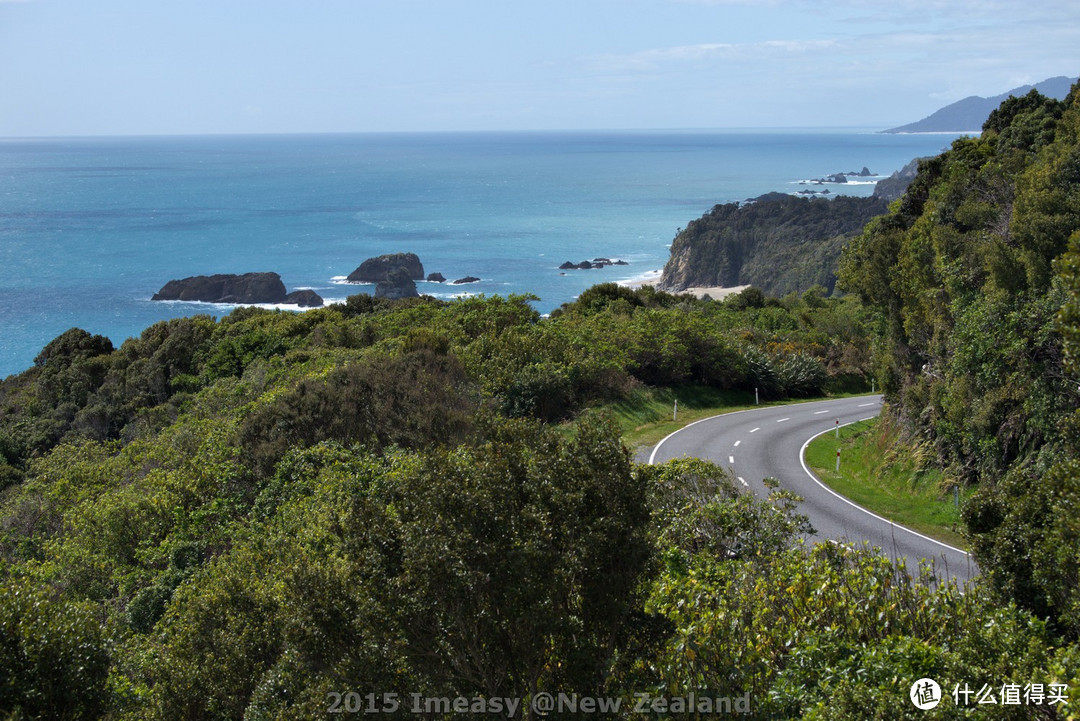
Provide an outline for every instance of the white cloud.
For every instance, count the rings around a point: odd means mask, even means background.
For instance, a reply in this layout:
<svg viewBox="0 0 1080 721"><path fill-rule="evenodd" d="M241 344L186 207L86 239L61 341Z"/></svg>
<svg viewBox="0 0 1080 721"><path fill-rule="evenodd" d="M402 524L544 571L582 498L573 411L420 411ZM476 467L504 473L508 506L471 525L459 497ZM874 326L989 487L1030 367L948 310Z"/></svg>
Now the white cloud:
<svg viewBox="0 0 1080 721"><path fill-rule="evenodd" d="M593 58L593 67L608 72L644 72L656 70L672 65L699 63L717 60L737 59L748 60L769 56L773 57L783 54L794 55L820 52L837 46L837 40L773 40L754 43L706 43L650 49L624 54L603 54Z"/></svg>

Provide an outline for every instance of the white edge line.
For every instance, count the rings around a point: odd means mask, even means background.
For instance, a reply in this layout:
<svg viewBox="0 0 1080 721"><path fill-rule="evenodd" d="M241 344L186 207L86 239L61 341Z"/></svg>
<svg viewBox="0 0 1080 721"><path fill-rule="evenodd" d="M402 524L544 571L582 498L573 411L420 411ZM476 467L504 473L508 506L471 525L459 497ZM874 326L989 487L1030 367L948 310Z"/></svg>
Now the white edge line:
<svg viewBox="0 0 1080 721"><path fill-rule="evenodd" d="M807 439L800 450L799 457L804 471L823 489L840 500L865 513L894 527L909 533L930 542L969 557L969 553L933 538L927 536L881 516L859 505L828 487L811 472L805 461L805 452L809 444L816 438L834 430L830 428L815 434ZM853 421L842 425L846 426L862 421Z"/></svg>
<svg viewBox="0 0 1080 721"><path fill-rule="evenodd" d="M738 480L746 487L748 487L748 484L743 477L738 477Z"/></svg>
<svg viewBox="0 0 1080 721"><path fill-rule="evenodd" d="M779 406L767 406L763 408L754 408L728 412L705 418L694 421L674 431L670 434L659 441L654 447L648 461L649 465L655 465L655 457L659 449L665 442L678 433L694 425L717 418L729 415L762 411L772 408L776 408ZM809 406L817 403L832 402L849 399L821 399L823 400L789 405L796 405ZM753 432L760 429L755 429L749 432Z"/></svg>

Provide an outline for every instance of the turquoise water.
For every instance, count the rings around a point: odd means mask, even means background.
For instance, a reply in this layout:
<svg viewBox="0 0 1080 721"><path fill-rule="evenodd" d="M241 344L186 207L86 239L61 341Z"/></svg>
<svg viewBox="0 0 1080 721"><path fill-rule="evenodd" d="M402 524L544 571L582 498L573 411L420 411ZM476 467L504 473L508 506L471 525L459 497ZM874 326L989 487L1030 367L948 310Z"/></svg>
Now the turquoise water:
<svg viewBox="0 0 1080 721"><path fill-rule="evenodd" d="M151 303L150 296L170 279L202 274L277 271L289 289L312 288L330 302L373 288L340 284L365 258L389 252L417 252L427 272L439 271L450 280L470 274L483 280L466 286L420 283L419 291L446 298L462 292L491 294L534 293L540 311L548 312L594 283L634 278L662 267L677 229L715 205L775 191L797 192L797 181L864 167L886 176L916 156L939 153L952 139L944 136L880 135L868 131L493 133L0 140L0 377L27 368L43 344L73 325L111 337L116 345L160 319L202 313L223 316L229 307L187 303ZM560 274L558 264L600 257L625 259L630 265ZM833 192L868 195L873 185L830 186Z"/></svg>

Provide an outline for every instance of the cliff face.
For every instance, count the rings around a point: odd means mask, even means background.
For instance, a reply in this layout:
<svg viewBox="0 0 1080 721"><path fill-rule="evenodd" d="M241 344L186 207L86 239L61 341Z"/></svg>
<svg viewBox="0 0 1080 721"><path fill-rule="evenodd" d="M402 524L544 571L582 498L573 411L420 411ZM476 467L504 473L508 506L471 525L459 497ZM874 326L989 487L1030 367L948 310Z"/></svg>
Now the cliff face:
<svg viewBox="0 0 1080 721"><path fill-rule="evenodd" d="M911 161L900 170L895 172L888 178L878 181L874 189L873 196L891 202L901 197L917 175L920 158L916 158Z"/></svg>
<svg viewBox="0 0 1080 721"><path fill-rule="evenodd" d="M676 236L660 284L663 289L677 291L696 286L734 286L752 284L771 294L780 295L819 284L831 291L835 284L839 254L846 241L861 230L870 219L887 211L887 202L880 198L837 197L833 199L801 198L779 193L771 193L746 204L731 203L715 207Z"/></svg>

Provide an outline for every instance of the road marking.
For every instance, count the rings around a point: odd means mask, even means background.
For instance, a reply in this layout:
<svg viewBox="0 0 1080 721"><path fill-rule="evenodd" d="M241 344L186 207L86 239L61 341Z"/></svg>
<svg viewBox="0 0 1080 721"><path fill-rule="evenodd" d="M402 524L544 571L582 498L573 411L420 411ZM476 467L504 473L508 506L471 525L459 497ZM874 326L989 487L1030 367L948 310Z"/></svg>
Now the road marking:
<svg viewBox="0 0 1080 721"><path fill-rule="evenodd" d="M729 463L733 465L735 462L734 456L730 456L729 454Z"/></svg>
<svg viewBox="0 0 1080 721"><path fill-rule="evenodd" d="M871 416L866 418L860 419L859 423L860 422L864 422L867 421L872 420L878 416Z"/></svg>
<svg viewBox="0 0 1080 721"><path fill-rule="evenodd" d="M775 422L779 423L784 422L790 420L790 418L781 418L783 419L779 419Z"/></svg>
<svg viewBox="0 0 1080 721"><path fill-rule="evenodd" d="M887 524L892 527L909 533L930 542L961 554L970 558L970 554L960 549L920 533L900 524L896 523L861 506L833 490L820 481L810 470L805 459L806 449L813 440L820 436L832 431L832 429L828 429L812 436L806 440L799 452L799 459L805 473L819 486L824 490L841 501ZM852 425L848 423L843 425Z"/></svg>
<svg viewBox="0 0 1080 721"><path fill-rule="evenodd" d="M660 440L653 448L648 459L648 464L652 465L656 463L656 458L663 444L676 435L692 426L719 418L739 414L744 414L757 413L767 408L757 408L755 409L746 409L738 411L733 411L712 416L694 421L681 428L677 429ZM809 402L807 405L812 405L816 403L837 403L834 399Z"/></svg>
<svg viewBox="0 0 1080 721"><path fill-rule="evenodd" d="M748 487L748 484L744 478L740 477L738 477L738 480L746 487Z"/></svg>
<svg viewBox="0 0 1080 721"><path fill-rule="evenodd" d="M830 411L826 410L824 410L820 411L814 412L814 415L818 415L827 413Z"/></svg>
<svg viewBox="0 0 1080 721"><path fill-rule="evenodd" d="M761 427L756 427L748 432L753 433L754 433L761 429L759 428Z"/></svg>
<svg viewBox="0 0 1080 721"><path fill-rule="evenodd" d="M867 407L875 405L874 403L867 403L863 404L859 404L857 407Z"/></svg>
<svg viewBox="0 0 1080 721"><path fill-rule="evenodd" d="M734 447L738 447L741 443L741 440L739 440L734 443Z"/></svg>

